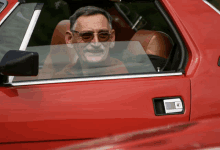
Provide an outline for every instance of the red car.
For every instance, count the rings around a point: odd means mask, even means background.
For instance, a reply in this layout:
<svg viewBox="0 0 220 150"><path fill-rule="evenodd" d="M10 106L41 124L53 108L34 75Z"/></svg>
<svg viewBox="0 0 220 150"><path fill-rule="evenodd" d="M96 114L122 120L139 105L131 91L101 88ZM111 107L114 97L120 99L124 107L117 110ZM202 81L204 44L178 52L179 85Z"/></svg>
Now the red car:
<svg viewBox="0 0 220 150"><path fill-rule="evenodd" d="M47 1L42 4L37 1L9 0L0 0L0 80L1 84L0 91L0 149L47 149L110 135L184 122L190 122L205 118L218 117L220 113L220 100L218 88L220 84L220 53L219 48L220 30L219 26L220 22L218 0L186 0L182 1L170 0L142 0L128 2L108 0L83 1L73 0ZM65 43L65 32L70 29L70 22L68 18L81 6L96 6L104 9L109 12L113 19L112 26L115 30L115 41L109 52L110 57L120 63L101 65L85 70L80 69L75 72L65 72L68 67L74 65L76 53L75 49ZM112 44L107 42L102 44Z"/></svg>

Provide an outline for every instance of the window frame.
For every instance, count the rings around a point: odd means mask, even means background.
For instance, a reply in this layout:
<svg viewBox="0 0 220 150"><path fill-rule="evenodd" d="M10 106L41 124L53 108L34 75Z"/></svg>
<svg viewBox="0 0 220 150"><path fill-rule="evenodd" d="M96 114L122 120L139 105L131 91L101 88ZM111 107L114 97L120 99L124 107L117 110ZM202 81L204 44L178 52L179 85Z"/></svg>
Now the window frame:
<svg viewBox="0 0 220 150"><path fill-rule="evenodd" d="M219 14L220 14L220 10L219 10L213 5L209 2L207 1L209 0L203 0L203 2L209 6L215 11Z"/></svg>
<svg viewBox="0 0 220 150"><path fill-rule="evenodd" d="M181 56L181 60L177 69L177 72L180 72L185 73L185 68L187 64L188 60L188 53L187 49L179 32L168 14L165 10L162 5L159 1L160 0L155 0L155 2L154 2L156 6L160 12L161 14L167 22L169 26L176 38L177 42L176 47L179 47L180 48ZM174 49L172 49L170 53L174 52Z"/></svg>
<svg viewBox="0 0 220 150"><path fill-rule="evenodd" d="M182 55L181 60L177 71L159 72L151 73L139 74L133 75L135 74L121 75L112 75L97 77L89 77L77 78L73 78L53 79L40 80L30 81L19 81L6 83L4 83L8 85L9 84L13 86L33 85L45 84L60 83L80 82L89 81L111 80L116 79L129 79L154 77L158 77L177 76L182 76L184 72L186 65L188 59L187 52L186 48L177 30L167 13L162 6L158 0L154 0L156 1L154 2L156 6L163 16L172 30L176 37L178 44L179 48L180 46L181 57Z"/></svg>
<svg viewBox="0 0 220 150"><path fill-rule="evenodd" d="M142 74L132 75L133 74L126 75L113 75L97 77L88 77L72 78L54 79L37 80L31 81L19 81L10 83L11 84L10 85L14 86L18 86L35 85L45 84L62 83L68 83L77 82L94 81L109 80L126 79L144 78L156 77L160 77L177 76L181 76L184 74L181 72L168 73L160 72L162 73L157 73L153 74L151 73L147 74ZM5 83L7 84L5 85L9 84L9 83Z"/></svg>
<svg viewBox="0 0 220 150"><path fill-rule="evenodd" d="M20 3L18 1L12 8L4 17L0 22L0 27L2 24L9 16L17 7ZM0 13L1 13L1 12L0 11Z"/></svg>

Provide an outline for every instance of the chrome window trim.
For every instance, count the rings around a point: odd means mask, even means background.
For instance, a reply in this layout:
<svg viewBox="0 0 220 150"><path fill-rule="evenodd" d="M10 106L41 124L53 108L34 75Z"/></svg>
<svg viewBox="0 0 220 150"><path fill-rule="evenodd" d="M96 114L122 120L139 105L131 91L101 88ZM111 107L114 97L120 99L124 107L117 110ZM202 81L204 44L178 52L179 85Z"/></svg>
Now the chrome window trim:
<svg viewBox="0 0 220 150"><path fill-rule="evenodd" d="M17 2L12 8L5 16L0 22L0 27L1 25L7 18L12 12L19 4L19 2Z"/></svg>
<svg viewBox="0 0 220 150"><path fill-rule="evenodd" d="M220 11L216 8L214 7L216 6L214 6L206 0L203 0L203 2L207 4L209 6L219 14L220 14Z"/></svg>
<svg viewBox="0 0 220 150"><path fill-rule="evenodd" d="M21 45L19 49L21 51L25 51L26 49L32 34L37 21L41 12L41 10L35 10L32 17L26 32L21 44ZM13 83L12 82L14 78L14 76L9 76L8 81L9 83Z"/></svg>
<svg viewBox="0 0 220 150"><path fill-rule="evenodd" d="M63 79L52 79L44 80L38 81L40 80L30 81L21 81L13 83L10 84L13 86L19 86L34 85L45 84L62 83L76 82L93 81L109 80L122 79L142 78L155 77L159 77L176 76L180 76L184 74L181 72L177 72L175 73L165 73L151 74L147 74L129 75L123 75L111 76L95 77L81 78Z"/></svg>
<svg viewBox="0 0 220 150"><path fill-rule="evenodd" d="M2 1L3 5L0 9L0 13L3 11L6 6L7 6L8 2L7 0L0 0L1 3Z"/></svg>
<svg viewBox="0 0 220 150"><path fill-rule="evenodd" d="M37 21L41 12L41 10L35 10L33 14L32 18L30 22L24 37L20 47L19 50L24 51L26 50L28 44L32 34Z"/></svg>

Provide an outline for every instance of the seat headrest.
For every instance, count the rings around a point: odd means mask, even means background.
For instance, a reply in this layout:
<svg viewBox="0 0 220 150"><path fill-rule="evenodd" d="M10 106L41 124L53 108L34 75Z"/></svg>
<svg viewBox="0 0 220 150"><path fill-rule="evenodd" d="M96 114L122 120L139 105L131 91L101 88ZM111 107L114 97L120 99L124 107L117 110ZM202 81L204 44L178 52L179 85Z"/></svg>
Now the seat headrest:
<svg viewBox="0 0 220 150"><path fill-rule="evenodd" d="M70 20L63 20L59 22L56 27L53 34L51 42L51 45L66 44L65 39L65 34L67 30L70 30Z"/></svg>

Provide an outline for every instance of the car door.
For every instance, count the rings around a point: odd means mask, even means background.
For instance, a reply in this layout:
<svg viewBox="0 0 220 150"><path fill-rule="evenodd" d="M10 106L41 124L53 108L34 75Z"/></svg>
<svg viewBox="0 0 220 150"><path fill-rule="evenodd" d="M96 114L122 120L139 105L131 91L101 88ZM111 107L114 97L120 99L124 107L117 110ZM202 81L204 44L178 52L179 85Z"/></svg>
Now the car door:
<svg viewBox="0 0 220 150"><path fill-rule="evenodd" d="M190 105L190 80L180 73L165 73L158 77L156 75L141 77L136 76L128 77L109 79L77 81L71 80L66 83L46 83L47 82L37 85L26 85L7 87L3 90L9 94L1 94L1 129L3 134L1 134L1 142L24 141L54 140L65 139L80 139L95 138L108 135L141 129L149 128L184 121L189 121ZM183 100L184 110L184 114L163 115L159 116L155 115L153 100L157 98L171 99L179 96Z"/></svg>
<svg viewBox="0 0 220 150"><path fill-rule="evenodd" d="M9 82L4 83L1 88L0 118L0 127L1 131L0 138L0 143L23 142L62 140L84 140L109 135L159 126L180 122L189 121L190 109L190 79L184 75L183 71L178 69L175 71L170 70L168 71L139 72L123 74L107 74L103 76L73 77L68 77L64 76L60 78L42 77L44 78L31 77L24 79L21 77L9 78ZM49 53L51 46L37 46L32 48L27 47L27 50L31 50L39 52L40 62L44 62ZM60 55L56 59L60 64L67 59ZM29 39L24 43L25 50ZM34 26L29 26L27 31ZM180 59L186 59L183 55ZM150 66L153 67L152 63L149 62ZM180 46L181 51L185 50ZM182 41L177 41L177 45ZM172 51L177 51L177 48Z"/></svg>

